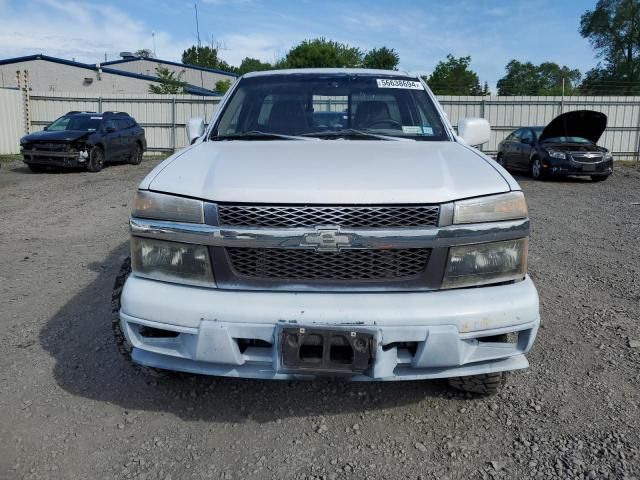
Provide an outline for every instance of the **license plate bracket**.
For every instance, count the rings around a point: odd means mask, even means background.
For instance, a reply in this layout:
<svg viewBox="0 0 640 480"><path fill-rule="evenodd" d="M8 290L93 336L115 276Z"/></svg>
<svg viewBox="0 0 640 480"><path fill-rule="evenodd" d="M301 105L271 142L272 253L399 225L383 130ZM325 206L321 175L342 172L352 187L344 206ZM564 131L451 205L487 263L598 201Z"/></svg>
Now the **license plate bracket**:
<svg viewBox="0 0 640 480"><path fill-rule="evenodd" d="M331 329L299 327L281 328L279 347L282 366L286 370L313 372L320 374L362 374L370 367L375 357L376 341L374 334L370 332L356 329Z"/></svg>

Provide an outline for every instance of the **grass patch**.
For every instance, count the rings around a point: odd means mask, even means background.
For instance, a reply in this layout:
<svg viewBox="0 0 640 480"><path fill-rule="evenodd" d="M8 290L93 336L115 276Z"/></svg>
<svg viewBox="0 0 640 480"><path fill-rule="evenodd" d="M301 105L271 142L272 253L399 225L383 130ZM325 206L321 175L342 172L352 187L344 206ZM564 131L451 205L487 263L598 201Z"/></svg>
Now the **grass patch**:
<svg viewBox="0 0 640 480"><path fill-rule="evenodd" d="M14 154L16 155L0 155L0 163L8 163L22 160L22 156L18 154Z"/></svg>

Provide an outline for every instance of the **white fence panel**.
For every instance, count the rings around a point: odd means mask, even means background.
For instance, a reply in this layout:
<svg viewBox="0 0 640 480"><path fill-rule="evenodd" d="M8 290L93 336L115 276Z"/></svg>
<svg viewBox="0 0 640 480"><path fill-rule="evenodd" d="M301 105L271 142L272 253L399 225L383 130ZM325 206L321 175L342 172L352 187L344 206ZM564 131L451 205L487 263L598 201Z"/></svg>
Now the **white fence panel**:
<svg viewBox="0 0 640 480"><path fill-rule="evenodd" d="M16 154L19 150L19 140L24 133L24 115L22 99L22 95L19 90L7 89L0 89L0 154Z"/></svg>

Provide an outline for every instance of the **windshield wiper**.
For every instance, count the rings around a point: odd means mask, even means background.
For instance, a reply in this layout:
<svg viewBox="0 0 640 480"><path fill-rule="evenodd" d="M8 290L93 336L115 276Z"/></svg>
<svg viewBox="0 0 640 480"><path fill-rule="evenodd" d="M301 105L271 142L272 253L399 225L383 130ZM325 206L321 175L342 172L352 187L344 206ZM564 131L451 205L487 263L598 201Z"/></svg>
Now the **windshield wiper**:
<svg viewBox="0 0 640 480"><path fill-rule="evenodd" d="M212 140L218 141L225 140L252 140L269 139L267 138L275 139L298 140L303 140L307 141L316 139L301 136L280 134L253 130L254 131L243 132L231 135L217 136L212 137Z"/></svg>
<svg viewBox="0 0 640 480"><path fill-rule="evenodd" d="M358 137L373 138L381 140L394 141L415 141L414 139L378 134L372 132L349 128L333 131L319 131L302 134L303 136L312 137L333 137L337 138L342 137Z"/></svg>

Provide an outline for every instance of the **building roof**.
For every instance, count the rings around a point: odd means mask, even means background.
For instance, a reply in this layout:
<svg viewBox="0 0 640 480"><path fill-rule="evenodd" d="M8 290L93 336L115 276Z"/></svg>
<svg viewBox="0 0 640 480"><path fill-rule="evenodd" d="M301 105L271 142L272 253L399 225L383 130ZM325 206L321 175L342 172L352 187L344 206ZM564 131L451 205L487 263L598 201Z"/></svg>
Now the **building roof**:
<svg viewBox="0 0 640 480"><path fill-rule="evenodd" d="M142 60L145 60L157 63L181 67L225 75L234 77L238 77L237 74L217 69L213 69L194 65L164 60L155 58L139 57L134 56L116 60L108 61L101 64L104 65L114 65L131 62Z"/></svg>
<svg viewBox="0 0 640 480"><path fill-rule="evenodd" d="M26 56L4 59L0 59L0 65L4 65L30 61L41 60L75 67L95 71L99 69L104 73L139 79L154 82L158 82L160 78L152 76L130 72L101 66L105 64L99 64L100 68L97 64L89 64L63 59L42 54L35 54ZM209 96L220 96L220 93L190 84L186 84L185 92L196 95Z"/></svg>

